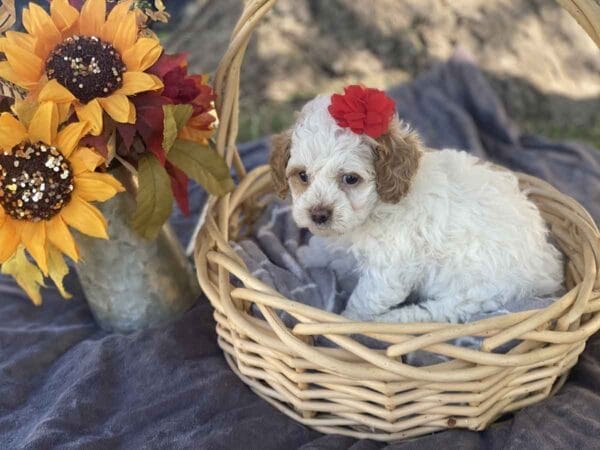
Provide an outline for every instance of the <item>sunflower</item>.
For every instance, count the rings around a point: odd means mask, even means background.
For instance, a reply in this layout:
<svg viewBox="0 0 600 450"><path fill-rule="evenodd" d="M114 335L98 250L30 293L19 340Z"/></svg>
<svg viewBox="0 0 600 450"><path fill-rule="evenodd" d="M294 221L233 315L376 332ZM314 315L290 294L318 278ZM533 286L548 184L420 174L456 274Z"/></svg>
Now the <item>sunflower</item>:
<svg viewBox="0 0 600 450"><path fill-rule="evenodd" d="M30 99L40 102L52 102L58 105L61 120L65 119L73 106L80 121L88 121L91 125L91 134L98 135L103 131L103 110L118 123L136 123L136 110L129 97L142 92L159 90L164 86L159 78L144 71L157 61L163 51L158 39L140 36L135 12L131 10L132 0L123 1L114 7L107 16L105 0L86 0L80 11L65 0L53 0L50 4L50 14L33 2L24 10L22 18L26 33L8 31L0 41L0 50L6 55L6 61L0 62L0 76L15 84L28 90Z"/></svg>
<svg viewBox="0 0 600 450"><path fill-rule="evenodd" d="M70 123L59 130L59 114L57 105L47 102L36 109L28 124L9 113L1 113L0 118L0 265L13 258L19 248L24 246L44 275L48 276L54 249L78 262L79 253L69 227L91 236L107 239L107 223L100 211L89 203L93 201L105 201L124 190L122 185L109 174L94 172L104 160L93 149L80 146L79 141L89 130L89 124L85 122Z"/></svg>

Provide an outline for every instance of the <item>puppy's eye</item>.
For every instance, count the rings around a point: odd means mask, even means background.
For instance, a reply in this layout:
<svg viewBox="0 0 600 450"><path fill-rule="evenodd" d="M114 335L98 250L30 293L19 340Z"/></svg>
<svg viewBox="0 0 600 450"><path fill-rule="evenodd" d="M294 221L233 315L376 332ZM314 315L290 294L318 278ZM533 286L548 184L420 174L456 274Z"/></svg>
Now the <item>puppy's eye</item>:
<svg viewBox="0 0 600 450"><path fill-rule="evenodd" d="M301 171L299 172L298 173L298 177L302 183L307 183L308 181L308 176L306 172L305 171Z"/></svg>
<svg viewBox="0 0 600 450"><path fill-rule="evenodd" d="M357 184L360 180L359 176L355 174L346 174L342 176L342 180L344 184L349 185L353 185Z"/></svg>

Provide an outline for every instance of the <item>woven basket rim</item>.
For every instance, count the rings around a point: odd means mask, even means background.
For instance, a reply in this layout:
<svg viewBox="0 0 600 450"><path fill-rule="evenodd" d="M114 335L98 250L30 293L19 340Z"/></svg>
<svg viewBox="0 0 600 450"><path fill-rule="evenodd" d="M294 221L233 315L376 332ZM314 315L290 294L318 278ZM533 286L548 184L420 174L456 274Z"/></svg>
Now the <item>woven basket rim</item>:
<svg viewBox="0 0 600 450"><path fill-rule="evenodd" d="M347 335L354 333L371 333L391 334L398 333L423 335L407 343L391 343L386 356L392 358L428 346L487 330L493 325L502 331L504 323L507 330L485 338L479 350L467 350L462 347L456 347L468 353L466 360L478 364L493 364L501 366L520 366L525 358L530 361L543 360L555 350L533 349L513 357L500 353L489 353L512 339L527 339L532 333L532 329L543 324L559 310L568 314L569 324L564 324L561 331L533 331L533 337L540 339L546 337L558 345L584 339L600 329L600 310L592 312L597 319L586 328L568 332L567 327L585 311L581 308L568 312L569 308L580 296L583 280L571 286L565 294L546 308L506 314L465 323L431 322L403 323L353 322L338 315L285 297L249 273L247 267L235 253L229 242L220 242L220 253L211 253L207 260L219 263L235 276L241 279L244 287L238 289L230 283L231 293L247 301L258 301L257 296L262 295L261 303L275 309L285 311L293 315L310 316L313 323L299 323L290 330L294 335L324 334L317 330L319 323L317 317L327 324L327 331ZM538 188L528 187L536 195L541 195L545 189L545 194L561 200L572 207L573 216L579 216L582 224L587 231L587 240L594 258L590 261L600 261L600 233L586 210L573 198L560 192L546 182L530 175L516 173L521 182L532 183ZM233 202L228 206L232 209L241 207L242 201L239 190L244 191L248 186L261 187L257 180L263 178L263 183L269 175L267 166L260 166L249 174L248 180L232 193ZM587 289L591 292L595 288L600 290L600 275L595 267L588 277ZM415 367L411 375L436 379L441 377L432 377L427 373L433 366ZM197 265L201 266L205 262L199 251L195 255ZM199 240L206 238L210 226L204 225ZM532 359L531 354L537 352L536 358ZM562 332L562 338L553 334ZM208 217L215 208L213 204ZM516 328L514 322L520 324Z"/></svg>

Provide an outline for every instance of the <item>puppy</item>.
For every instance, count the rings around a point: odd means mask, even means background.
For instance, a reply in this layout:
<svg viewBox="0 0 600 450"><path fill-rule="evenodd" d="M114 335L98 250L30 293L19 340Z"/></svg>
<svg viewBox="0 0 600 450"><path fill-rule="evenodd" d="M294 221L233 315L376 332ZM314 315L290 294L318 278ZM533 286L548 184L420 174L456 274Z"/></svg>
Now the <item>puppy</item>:
<svg viewBox="0 0 600 450"><path fill-rule="evenodd" d="M273 183L277 193L284 198L291 191L293 216L298 225L343 244L353 253L359 262L360 278L343 315L352 320L399 322L435 321L464 322L475 313L495 310L511 299L552 294L561 288L563 280L563 266L560 253L548 240L548 231L538 209L520 190L516 176L460 151L448 150L425 152L416 133L400 122L393 111L381 134L364 132L375 116L368 111L369 98L362 103L346 98L347 112L334 117L334 96L318 96L304 106L295 125L289 130L273 138L270 162ZM410 293L418 294L419 302L407 302ZM350 110L358 108L363 121Z"/></svg>

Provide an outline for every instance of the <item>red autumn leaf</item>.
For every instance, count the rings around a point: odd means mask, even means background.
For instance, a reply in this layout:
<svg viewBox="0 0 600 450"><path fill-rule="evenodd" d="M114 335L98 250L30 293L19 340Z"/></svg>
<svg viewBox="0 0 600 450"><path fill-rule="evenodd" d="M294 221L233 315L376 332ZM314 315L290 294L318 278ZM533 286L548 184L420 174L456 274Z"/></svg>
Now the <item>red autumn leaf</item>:
<svg viewBox="0 0 600 450"><path fill-rule="evenodd" d="M134 142L135 137L137 131L135 125L130 124L126 124L118 123L117 128L118 132L126 151L130 150Z"/></svg>
<svg viewBox="0 0 600 450"><path fill-rule="evenodd" d="M165 167L170 177L172 190L176 201L182 213L186 216L190 215L188 188L188 177L184 172L171 163L167 161Z"/></svg>
<svg viewBox="0 0 600 450"><path fill-rule="evenodd" d="M137 111L137 119L134 125L136 131L144 143L148 151L154 154L164 166L167 157L163 148L162 149L164 118L163 105L172 103L169 99L157 93L145 93L136 96L132 99ZM121 134L121 129L118 130L122 138L127 140L127 133L131 133L131 130L124 130L126 135Z"/></svg>

